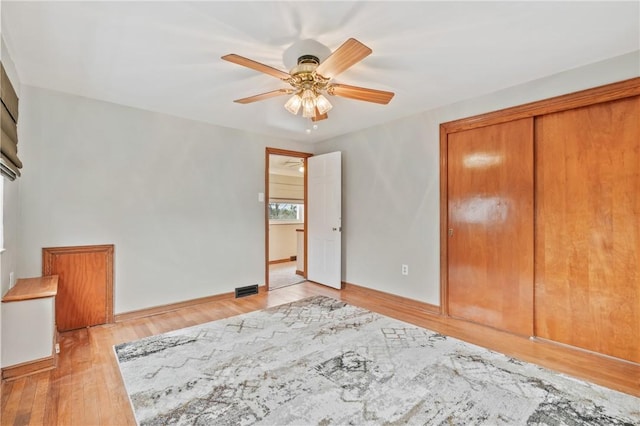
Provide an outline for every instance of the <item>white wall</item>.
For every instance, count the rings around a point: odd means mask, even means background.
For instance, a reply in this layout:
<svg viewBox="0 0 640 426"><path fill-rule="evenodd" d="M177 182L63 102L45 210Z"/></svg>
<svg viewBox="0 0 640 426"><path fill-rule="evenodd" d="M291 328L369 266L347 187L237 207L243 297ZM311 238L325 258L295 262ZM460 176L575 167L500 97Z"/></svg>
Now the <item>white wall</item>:
<svg viewBox="0 0 640 426"><path fill-rule="evenodd" d="M0 294L3 295L9 290L9 273L17 271L17 253L19 218L19 205L18 201L19 187L19 181L17 180L12 182L5 178L0 178L0 183L3 187L1 192L2 196L2 221L4 242L3 243L5 251L0 256ZM0 59L19 99L21 96L21 85L16 71L15 66L9 53L3 37L0 37L1 48ZM20 157L22 157L22 149L24 145L19 141L18 148ZM19 140L22 134L18 132ZM22 107L20 99L19 107Z"/></svg>
<svg viewBox="0 0 640 426"><path fill-rule="evenodd" d="M234 287L263 282L264 271L264 205L257 202L257 193L264 191L264 147L270 146L309 152L310 147L182 119L32 87L23 86L19 127L21 156L26 165L19 187L20 219L18 271L22 277L41 274L41 247L112 243L116 245L115 270L116 313L232 291ZM439 123L620 80L640 75L640 56L637 52L624 56L347 135L314 146L315 153L343 150L344 171L343 194L343 277L345 281L439 305ZM409 264L409 276L400 275L400 264Z"/></svg>
<svg viewBox="0 0 640 426"><path fill-rule="evenodd" d="M41 274L41 247L115 243L115 312L118 313L232 291L235 287L263 283L265 267L264 240L264 204L258 202L258 192L264 192L265 146L302 150L302 145L179 118L24 85L22 89L20 125L21 156L26 165L20 183L21 232L20 236L19 269L21 274L31 276Z"/></svg>
<svg viewBox="0 0 640 426"><path fill-rule="evenodd" d="M297 255L297 233L296 229L304 229L304 223L297 224L269 224L269 261L287 259Z"/></svg>
<svg viewBox="0 0 640 426"><path fill-rule="evenodd" d="M439 125L444 122L551 97L630 78L640 76L640 51L629 54L444 107L326 141L317 145L314 150L316 154L338 151L343 151L343 280L360 285L437 305L440 305L439 282ZM401 264L409 264L409 276L401 276Z"/></svg>
<svg viewBox="0 0 640 426"><path fill-rule="evenodd" d="M0 364L3 368L52 356L52 342L54 342L55 305L53 296L35 299L5 303L2 313L4 317L2 334L3 344L1 353L3 359Z"/></svg>
<svg viewBox="0 0 640 426"><path fill-rule="evenodd" d="M19 183L17 180L12 182L5 178L0 178L3 185L2 191L3 211L2 217L4 238L4 247L5 251L0 255L1 263L0 269L1 293L3 295L10 289L10 275L13 271L14 279L21 278L18 274L17 260L18 254L19 211Z"/></svg>
<svg viewBox="0 0 640 426"><path fill-rule="evenodd" d="M9 276L11 272L17 273L17 263L19 216L19 202L18 204L19 184L17 180L12 182L0 176L0 208L2 212L0 215L0 225L2 228L3 241L0 241L0 249L5 248L0 255L0 296L3 296L9 290L10 284ZM15 68L15 66L5 44L4 38L0 33L0 57L8 77L11 81L15 91L20 99L21 94L21 86ZM4 365L1 354L4 351L1 344L2 338L1 331L0 332L0 365ZM0 303L0 318L2 318L2 303ZM18 147L21 156L22 145L19 143ZM0 330L3 328L0 319Z"/></svg>

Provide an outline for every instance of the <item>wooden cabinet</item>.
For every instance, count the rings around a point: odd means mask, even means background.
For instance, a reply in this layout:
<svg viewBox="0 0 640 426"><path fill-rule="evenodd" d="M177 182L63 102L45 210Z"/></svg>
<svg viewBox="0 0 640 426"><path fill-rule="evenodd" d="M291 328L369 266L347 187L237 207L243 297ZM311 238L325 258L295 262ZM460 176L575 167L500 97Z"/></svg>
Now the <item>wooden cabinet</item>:
<svg viewBox="0 0 640 426"><path fill-rule="evenodd" d="M2 299L3 306L2 313L2 378L10 378L48 369L55 367L56 346L55 303L58 281L58 276L47 276L35 278L19 279L14 287L9 290Z"/></svg>
<svg viewBox="0 0 640 426"><path fill-rule="evenodd" d="M525 334L640 364L640 77L630 80L441 125L441 305L444 313L518 334ZM527 139L532 141L533 152L517 150ZM533 184L522 185L522 175L531 175ZM513 133L511 129L524 122L532 124ZM515 227L506 217L516 220L520 227ZM500 213L508 205L508 215Z"/></svg>
<svg viewBox="0 0 640 426"><path fill-rule="evenodd" d="M56 321L59 331L65 331L113 322L113 261L114 245L97 245L93 246L59 247L43 248L43 275L59 275L59 281L56 316Z"/></svg>

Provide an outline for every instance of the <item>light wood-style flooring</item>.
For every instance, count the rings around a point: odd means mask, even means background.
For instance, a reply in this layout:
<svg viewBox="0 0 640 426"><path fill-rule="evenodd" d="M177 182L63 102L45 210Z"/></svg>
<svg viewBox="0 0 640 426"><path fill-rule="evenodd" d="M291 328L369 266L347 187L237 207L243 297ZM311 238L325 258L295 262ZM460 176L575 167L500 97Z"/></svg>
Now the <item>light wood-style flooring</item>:
<svg viewBox="0 0 640 426"><path fill-rule="evenodd" d="M550 343L535 341L466 322L429 314L415 304L407 303L351 285L340 291L307 282L245 298L222 300L191 306L167 313L63 333L60 339L61 350L57 369L2 383L1 425L134 425L135 421L113 352L113 345L177 329L269 307L315 295L326 295L392 317L499 351L523 360L529 361L635 395L640 397L640 366L607 358Z"/></svg>

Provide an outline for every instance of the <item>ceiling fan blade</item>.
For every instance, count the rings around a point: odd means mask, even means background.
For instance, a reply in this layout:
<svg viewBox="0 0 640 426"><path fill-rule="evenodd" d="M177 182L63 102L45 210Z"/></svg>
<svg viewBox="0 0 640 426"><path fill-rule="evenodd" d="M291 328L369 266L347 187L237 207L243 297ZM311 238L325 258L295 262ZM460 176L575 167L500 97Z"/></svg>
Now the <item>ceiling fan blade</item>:
<svg viewBox="0 0 640 426"><path fill-rule="evenodd" d="M221 59L243 66L247 67L260 72L265 73L274 77L278 78L282 80L287 80L290 78L290 74L272 67L255 61L235 54L227 54L229 55L222 56Z"/></svg>
<svg viewBox="0 0 640 426"><path fill-rule="evenodd" d="M341 84L333 84L328 87L327 92L328 94L352 99L370 102L382 104L388 104L394 96L394 93L385 91L360 87Z"/></svg>
<svg viewBox="0 0 640 426"><path fill-rule="evenodd" d="M289 94L293 92L291 89L279 89L276 90L260 94L245 98L235 100L233 101L237 103L246 104L263 100L278 96Z"/></svg>
<svg viewBox="0 0 640 426"><path fill-rule="evenodd" d="M315 122L323 120L328 118L328 114L327 113L321 114L320 113L317 107L315 109L315 116L310 119L314 122Z"/></svg>
<svg viewBox="0 0 640 426"><path fill-rule="evenodd" d="M336 76L363 59L367 56L372 53L371 49L355 39L350 38L337 49L316 68L316 73L324 77L329 79Z"/></svg>

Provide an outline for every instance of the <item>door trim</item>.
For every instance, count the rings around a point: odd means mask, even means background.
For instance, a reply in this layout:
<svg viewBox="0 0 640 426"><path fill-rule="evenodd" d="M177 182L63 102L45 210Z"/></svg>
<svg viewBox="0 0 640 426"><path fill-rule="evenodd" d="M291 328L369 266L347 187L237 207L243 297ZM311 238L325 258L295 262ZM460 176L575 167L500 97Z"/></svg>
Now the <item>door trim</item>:
<svg viewBox="0 0 640 426"><path fill-rule="evenodd" d="M306 279L307 269L307 234L306 230L307 218L307 174L306 159L313 156L314 154L276 148L266 147L265 154L265 192L264 209L265 231L265 282L266 290L269 291L269 226L268 207L269 201L270 173L270 155L279 155L305 159L305 170L303 175L304 181L304 221L305 225L304 240L304 276Z"/></svg>

